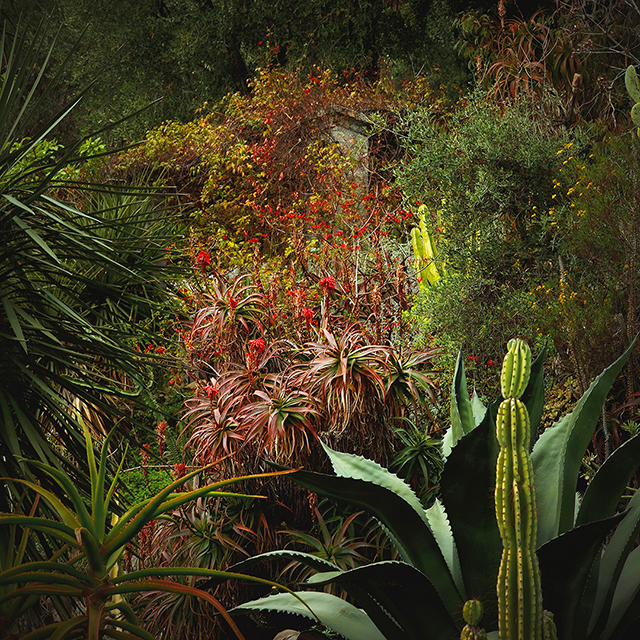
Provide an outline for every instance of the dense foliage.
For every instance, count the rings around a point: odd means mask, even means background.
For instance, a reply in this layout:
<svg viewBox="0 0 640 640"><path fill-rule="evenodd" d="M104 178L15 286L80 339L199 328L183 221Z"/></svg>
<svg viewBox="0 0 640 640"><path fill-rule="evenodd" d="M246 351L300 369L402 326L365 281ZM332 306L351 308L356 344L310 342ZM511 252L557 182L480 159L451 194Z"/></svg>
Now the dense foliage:
<svg viewBox="0 0 640 640"><path fill-rule="evenodd" d="M439 639L512 633L512 612L537 635L558 629L560 638L621 639L636 624L638 381L638 140L640 85L632 66L623 78L616 72L636 56L639 16L633 3L598 7L576 2L520 8L504 0L465 13L465 3L373 0L365 4L196 2L187 0L136 3L32 2L2 4L6 27L0 96L0 298L0 476L0 625L17 638L163 638L171 636L273 638L284 618L269 626L270 610L309 617L319 637ZM505 601L495 583L512 584L518 558L526 558L520 594ZM293 467L297 486L267 465ZM143 140L115 154L105 142ZM71 100L90 75L103 80ZM90 12L96 22L78 43ZM135 113L160 94L168 99ZM333 505L320 492L353 504ZM262 560L285 559L282 571ZM56 37L46 23L65 24ZM221 491L237 481L239 494Z"/></svg>

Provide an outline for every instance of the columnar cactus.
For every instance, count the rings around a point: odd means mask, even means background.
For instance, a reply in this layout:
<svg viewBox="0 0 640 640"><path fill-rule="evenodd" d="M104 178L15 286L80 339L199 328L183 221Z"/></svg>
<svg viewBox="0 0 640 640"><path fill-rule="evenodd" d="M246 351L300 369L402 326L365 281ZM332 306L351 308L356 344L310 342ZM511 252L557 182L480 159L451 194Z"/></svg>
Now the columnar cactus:
<svg viewBox="0 0 640 640"><path fill-rule="evenodd" d="M483 605L478 599L470 599L465 602L463 609L463 618L466 624L461 633L460 640L486 640L487 636L485 630L479 626L483 613Z"/></svg>
<svg viewBox="0 0 640 640"><path fill-rule="evenodd" d="M504 360L501 377L502 394L504 399L499 408L497 418L497 437L500 448L497 465L495 500L497 521L503 544L503 552L499 571L497 589L499 612L499 640L540 640L542 636L542 604L539 567L535 549L537 522L535 494L533 483L533 470L529 452L530 428L528 411L520 399L528 383L531 370L531 353L529 347L521 340L511 340L508 345L508 353Z"/></svg>

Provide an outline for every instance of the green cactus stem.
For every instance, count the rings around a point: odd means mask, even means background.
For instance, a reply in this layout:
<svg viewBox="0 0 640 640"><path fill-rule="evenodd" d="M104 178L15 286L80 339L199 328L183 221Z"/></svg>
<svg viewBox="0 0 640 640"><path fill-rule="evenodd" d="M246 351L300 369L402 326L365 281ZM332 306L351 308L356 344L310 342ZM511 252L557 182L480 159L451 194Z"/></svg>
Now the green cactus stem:
<svg viewBox="0 0 640 640"><path fill-rule="evenodd" d="M544 609L542 620L543 640L558 640L557 631L556 626L554 620L554 615L550 612Z"/></svg>
<svg viewBox="0 0 640 640"><path fill-rule="evenodd" d="M470 599L465 602L463 609L463 618L466 624L461 633L461 640L486 640L486 631L478 626L483 615L483 605L478 599Z"/></svg>
<svg viewBox="0 0 640 640"><path fill-rule="evenodd" d="M528 383L531 369L531 353L529 348L522 340L511 340L508 345L508 353L504 360L501 378L503 401L498 409L497 422L497 438L500 448L497 465L495 500L497 521L503 544L503 552L499 571L497 588L499 615L499 640L542 640L542 602L539 567L535 549L537 522L535 494L533 483L533 470L529 452L530 428L528 411L520 399Z"/></svg>

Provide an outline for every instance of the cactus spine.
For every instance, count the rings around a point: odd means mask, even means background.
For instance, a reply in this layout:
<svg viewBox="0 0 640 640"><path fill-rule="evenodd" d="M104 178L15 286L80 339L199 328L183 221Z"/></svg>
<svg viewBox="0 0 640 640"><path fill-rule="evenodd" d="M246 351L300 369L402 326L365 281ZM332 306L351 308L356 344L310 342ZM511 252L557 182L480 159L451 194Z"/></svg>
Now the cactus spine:
<svg viewBox="0 0 640 640"><path fill-rule="evenodd" d="M497 521L503 544L503 552L498 577L497 589L499 613L499 640L542 640L542 603L539 568L535 548L537 521L532 465L529 452L530 430L528 411L520 399L528 383L531 369L531 353L529 348L522 340L511 340L508 345L508 353L504 360L501 377L502 394L504 399L498 410L497 421L497 437L500 448L497 465L495 500Z"/></svg>

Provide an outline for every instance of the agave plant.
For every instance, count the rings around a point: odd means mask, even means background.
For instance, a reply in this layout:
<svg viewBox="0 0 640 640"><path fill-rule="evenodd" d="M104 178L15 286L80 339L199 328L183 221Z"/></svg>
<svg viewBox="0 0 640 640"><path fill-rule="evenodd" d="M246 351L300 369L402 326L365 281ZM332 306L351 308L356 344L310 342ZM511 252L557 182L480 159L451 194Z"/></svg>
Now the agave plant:
<svg viewBox="0 0 640 640"><path fill-rule="evenodd" d="M198 498L238 496L223 490L226 486L247 478L224 480L187 491L177 492L185 482L213 466L205 467L185 475L168 486L153 497L132 506L111 524L110 507L115 495L121 463L110 486L106 485L109 445L113 430L104 441L98 463L95 457L90 432L85 428L87 460L91 478L91 498L88 506L71 479L64 472L37 461L30 462L52 478L66 496L71 506L67 506L52 492L28 480L14 479L14 483L25 486L46 501L57 515L56 519L16 513L0 513L0 527L12 527L12 538L17 526L39 532L63 545L62 550L47 560L32 562L20 562L19 554L24 550L24 542L20 545L15 563L5 563L0 574L0 605L3 609L5 623L15 621L40 595L67 601L70 617L23 635L23 640L82 638L97 640L101 638L136 638L152 640L153 636L142 627L125 595L132 593L159 591L195 596L205 601L223 617L238 638L244 637L237 626L217 599L210 594L194 586L177 582L174 578L183 576L236 578L241 576L201 567L163 567L147 568L127 573L121 572L118 564L124 551L148 523ZM251 476L251 478L264 478L282 474L278 472ZM279 586L269 581L256 580L268 586Z"/></svg>
<svg viewBox="0 0 640 640"><path fill-rule="evenodd" d="M403 562L377 562L347 570L300 552L278 551L258 557L302 561L317 572L302 586L318 589L334 584L346 590L376 626L378 638L441 640L460 636L465 623L461 615L465 601L477 598L485 604L482 619L475 622L489 631L488 637L497 637L497 581L502 545L495 514L494 493L498 452L496 425L498 401L485 408L468 394L460 357L452 390L452 425L447 440L450 447L441 477L440 499L426 511L409 486L378 464L358 456L325 449L330 458L335 476L299 471L292 474L296 482L310 490L341 500L374 515L385 527ZM636 493L623 512L615 512L640 456L640 436L634 436L612 454L593 477L580 503L575 500L581 462L599 420L602 404L634 345L595 380L571 412L535 439L542 413L543 395L542 355L533 363L530 381L522 397L531 421L531 444L538 520L536 549L542 578L543 607L554 614L559 637L568 640L612 640L632 636L640 623L640 554L635 546L640 532L640 494ZM300 611L287 593L242 605L241 610ZM247 571L255 558L231 568ZM312 602L323 601L324 593L316 593ZM308 592L299 592L309 604ZM328 610L333 601L324 600Z"/></svg>

